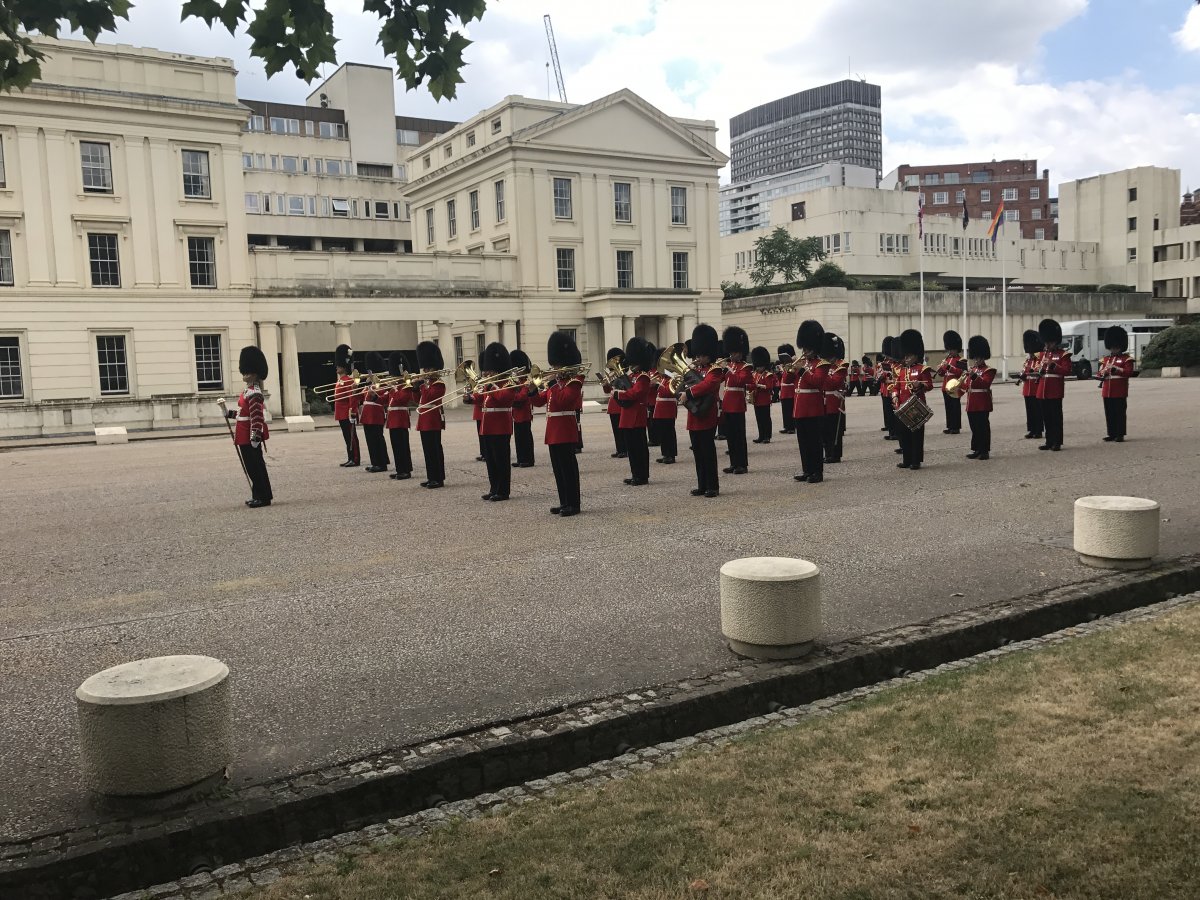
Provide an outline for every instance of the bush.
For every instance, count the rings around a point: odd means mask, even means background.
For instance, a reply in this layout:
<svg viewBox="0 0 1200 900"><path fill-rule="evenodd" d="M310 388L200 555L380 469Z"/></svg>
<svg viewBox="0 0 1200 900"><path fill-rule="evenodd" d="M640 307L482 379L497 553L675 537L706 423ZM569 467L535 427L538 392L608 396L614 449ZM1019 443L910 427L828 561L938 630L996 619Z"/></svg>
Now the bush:
<svg viewBox="0 0 1200 900"><path fill-rule="evenodd" d="M827 262L820 265L804 282L804 287L840 287L853 288L856 281L835 263Z"/></svg>
<svg viewBox="0 0 1200 900"><path fill-rule="evenodd" d="M1140 361L1142 369L1172 366L1190 367L1200 365L1200 325L1176 325L1158 333L1146 348Z"/></svg>
<svg viewBox="0 0 1200 900"><path fill-rule="evenodd" d="M1129 293L1136 292L1136 286L1132 285L1110 283L1098 286L1097 292L1102 293Z"/></svg>

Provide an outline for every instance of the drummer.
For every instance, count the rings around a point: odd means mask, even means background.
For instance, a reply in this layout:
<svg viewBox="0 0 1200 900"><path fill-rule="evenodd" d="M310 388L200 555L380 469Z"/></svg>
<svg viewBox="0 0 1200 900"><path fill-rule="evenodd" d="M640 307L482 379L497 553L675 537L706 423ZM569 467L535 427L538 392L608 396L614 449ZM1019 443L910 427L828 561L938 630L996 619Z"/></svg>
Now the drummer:
<svg viewBox="0 0 1200 900"><path fill-rule="evenodd" d="M897 467L914 471L919 470L923 462L923 454L925 423L932 415L925 401L925 396L933 387L932 370L924 364L925 350L921 333L913 328L901 333L898 340L901 361L896 365L888 389L892 394L896 411L896 423L902 454L902 460ZM914 407L905 407L911 400Z"/></svg>

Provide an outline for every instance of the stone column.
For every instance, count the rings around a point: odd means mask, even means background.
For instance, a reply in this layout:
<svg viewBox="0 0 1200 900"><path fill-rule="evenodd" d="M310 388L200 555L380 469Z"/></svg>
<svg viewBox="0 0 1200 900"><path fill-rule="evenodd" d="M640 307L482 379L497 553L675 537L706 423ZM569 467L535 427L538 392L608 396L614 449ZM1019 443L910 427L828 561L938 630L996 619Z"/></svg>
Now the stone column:
<svg viewBox="0 0 1200 900"><path fill-rule="evenodd" d="M280 323L282 364L282 387L283 391L282 406L284 416L298 416L303 414L303 398L300 381L296 332L296 323Z"/></svg>
<svg viewBox="0 0 1200 900"><path fill-rule="evenodd" d="M485 346L492 343L501 341L501 322L485 321L484 326L485 331L484 336L485 342Z"/></svg>
<svg viewBox="0 0 1200 900"><path fill-rule="evenodd" d="M635 336L636 317L627 316L623 317L622 328L622 333L623 337L622 344L623 348L631 338Z"/></svg>
<svg viewBox="0 0 1200 900"><path fill-rule="evenodd" d="M258 334L258 343L268 363L268 376L263 385L266 396L267 411L271 414L277 416L282 414L279 368L279 343L277 322L257 322Z"/></svg>
<svg viewBox="0 0 1200 900"><path fill-rule="evenodd" d="M444 322L438 321L436 325L437 331L437 342L443 357L443 368L454 369L457 364L454 353L454 340L452 330L453 322ZM447 387L447 393L453 392L456 387L455 379L451 376L447 376L444 380Z"/></svg>
<svg viewBox="0 0 1200 900"><path fill-rule="evenodd" d="M606 316L603 320L603 328L604 342L603 353L599 352L595 355L594 367L602 366L605 361L605 355L608 349L614 347L624 347L624 343L622 331L622 316Z"/></svg>
<svg viewBox="0 0 1200 900"><path fill-rule="evenodd" d="M335 332L335 346L345 344L352 347L351 332L351 323L344 323L334 322Z"/></svg>
<svg viewBox="0 0 1200 900"><path fill-rule="evenodd" d="M352 240L352 252L365 252L365 244L364 239L358 238Z"/></svg>
<svg viewBox="0 0 1200 900"><path fill-rule="evenodd" d="M676 342L685 342L690 340L691 335L690 328L686 328L683 316L675 318L675 327L677 334Z"/></svg>
<svg viewBox="0 0 1200 900"><path fill-rule="evenodd" d="M516 320L506 320L501 323L501 340L510 351L518 348L518 324Z"/></svg>
<svg viewBox="0 0 1200 900"><path fill-rule="evenodd" d="M312 237L312 251L323 251L323 239L320 237Z"/></svg>
<svg viewBox="0 0 1200 900"><path fill-rule="evenodd" d="M696 315L686 315L680 318L682 331L681 340L685 341L690 340L692 332L697 324Z"/></svg>

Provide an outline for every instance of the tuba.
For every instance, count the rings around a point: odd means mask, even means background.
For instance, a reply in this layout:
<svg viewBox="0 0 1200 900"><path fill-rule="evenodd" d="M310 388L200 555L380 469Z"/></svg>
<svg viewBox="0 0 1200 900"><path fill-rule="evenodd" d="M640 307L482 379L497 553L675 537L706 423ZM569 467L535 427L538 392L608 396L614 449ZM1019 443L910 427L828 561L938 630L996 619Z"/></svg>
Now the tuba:
<svg viewBox="0 0 1200 900"><path fill-rule="evenodd" d="M703 375L696 369L684 355L685 345L680 342L668 347L661 353L657 362L657 371L669 375L669 389L676 394L697 384L703 379ZM685 400L685 406L693 415L702 416L710 409L714 399L713 394L702 398Z"/></svg>

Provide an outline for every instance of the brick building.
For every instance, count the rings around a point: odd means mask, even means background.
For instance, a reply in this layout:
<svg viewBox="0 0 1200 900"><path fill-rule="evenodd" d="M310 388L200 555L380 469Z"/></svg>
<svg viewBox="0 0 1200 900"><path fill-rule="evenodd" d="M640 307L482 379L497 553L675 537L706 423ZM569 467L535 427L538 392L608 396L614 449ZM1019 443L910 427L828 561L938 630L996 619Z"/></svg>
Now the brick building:
<svg viewBox="0 0 1200 900"><path fill-rule="evenodd" d="M1180 226L1200 224L1200 195L1189 192L1183 195L1180 212Z"/></svg>
<svg viewBox="0 0 1200 900"><path fill-rule="evenodd" d="M884 186L889 185L924 194L926 215L945 215L961 217L964 197L971 220L990 220L1003 199L1005 207L1006 229L1014 238L1057 240L1057 222L1052 210L1048 169L1038 170L1037 160L1017 160L1013 159L980 163L929 165L924 166L902 165L884 180ZM1014 226L1019 226L1019 234L1012 230Z"/></svg>

